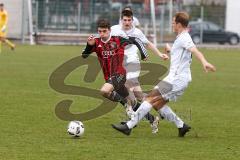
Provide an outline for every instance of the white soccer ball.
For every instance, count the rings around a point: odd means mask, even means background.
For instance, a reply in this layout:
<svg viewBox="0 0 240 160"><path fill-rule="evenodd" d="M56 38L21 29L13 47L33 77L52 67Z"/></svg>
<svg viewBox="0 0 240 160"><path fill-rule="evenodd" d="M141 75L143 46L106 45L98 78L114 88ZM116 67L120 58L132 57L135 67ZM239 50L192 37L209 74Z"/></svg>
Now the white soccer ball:
<svg viewBox="0 0 240 160"><path fill-rule="evenodd" d="M82 122L80 121L71 121L68 125L68 127L67 132L71 135L78 137L83 135L84 133L84 126Z"/></svg>

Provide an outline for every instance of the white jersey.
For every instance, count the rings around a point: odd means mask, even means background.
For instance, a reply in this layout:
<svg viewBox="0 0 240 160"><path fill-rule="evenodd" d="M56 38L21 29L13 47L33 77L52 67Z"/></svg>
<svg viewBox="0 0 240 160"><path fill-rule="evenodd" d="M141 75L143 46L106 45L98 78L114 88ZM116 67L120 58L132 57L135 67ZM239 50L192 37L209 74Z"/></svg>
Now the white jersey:
<svg viewBox="0 0 240 160"><path fill-rule="evenodd" d="M192 39L187 31L183 31L185 32L180 33L177 37L173 44L170 54L171 54L171 61L170 70L168 76L165 78L175 78L173 77L179 76L190 82L192 78L191 79L191 75L190 66L192 61L192 57L191 52L187 49L189 49L196 46L194 44L192 40Z"/></svg>
<svg viewBox="0 0 240 160"><path fill-rule="evenodd" d="M115 36L128 37L135 37L139 39L145 44L149 43L148 39L146 37L142 32L140 29L134 27L131 29L127 31L125 31L123 30L121 25L115 25L111 27L111 35ZM124 54L124 59L126 63L135 62L139 62L139 58L138 53L137 55L138 49L136 45L130 44L125 47Z"/></svg>

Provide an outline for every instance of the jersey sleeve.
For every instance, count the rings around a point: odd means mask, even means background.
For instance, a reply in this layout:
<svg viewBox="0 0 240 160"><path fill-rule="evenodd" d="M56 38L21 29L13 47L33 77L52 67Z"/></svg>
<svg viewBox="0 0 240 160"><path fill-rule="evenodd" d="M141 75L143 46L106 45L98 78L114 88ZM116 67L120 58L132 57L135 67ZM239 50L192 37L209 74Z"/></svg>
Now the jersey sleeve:
<svg viewBox="0 0 240 160"><path fill-rule="evenodd" d="M187 35L182 39L182 44L183 48L184 48L188 50L193 47L195 47L195 45L193 41L192 40L192 39L189 34L185 34Z"/></svg>
<svg viewBox="0 0 240 160"><path fill-rule="evenodd" d="M146 49L142 41L139 39L135 37L128 37L128 39L121 37L121 46L122 44L126 45L128 44L132 44L136 45L140 52L141 56L141 58L142 60L148 57L148 54Z"/></svg>
<svg viewBox="0 0 240 160"><path fill-rule="evenodd" d="M91 53L95 51L95 45L89 45L88 42L85 48L82 53L82 57L85 58L87 58Z"/></svg>
<svg viewBox="0 0 240 160"><path fill-rule="evenodd" d="M149 43L149 40L147 38L140 29L136 28L135 29L137 32L136 36L137 34L136 38L140 39L142 42L142 43L147 44Z"/></svg>
<svg viewBox="0 0 240 160"><path fill-rule="evenodd" d="M120 36L126 38L127 38L127 37L126 33L122 31L121 27L119 25L115 25L111 27L111 36Z"/></svg>

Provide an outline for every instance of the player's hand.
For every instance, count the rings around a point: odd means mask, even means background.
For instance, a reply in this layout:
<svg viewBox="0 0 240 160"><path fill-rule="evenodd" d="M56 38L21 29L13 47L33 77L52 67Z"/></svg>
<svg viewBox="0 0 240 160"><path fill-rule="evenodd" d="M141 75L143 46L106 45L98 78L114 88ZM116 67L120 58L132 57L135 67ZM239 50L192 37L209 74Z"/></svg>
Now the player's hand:
<svg viewBox="0 0 240 160"><path fill-rule="evenodd" d="M205 72L210 72L208 71L215 72L216 71L216 67L213 65L207 62L204 64L203 65Z"/></svg>
<svg viewBox="0 0 240 160"><path fill-rule="evenodd" d="M167 43L166 42L164 49L164 54L165 54L169 55L171 50L171 48L169 44Z"/></svg>
<svg viewBox="0 0 240 160"><path fill-rule="evenodd" d="M164 60L168 60L169 58L170 57L166 54L160 54L160 57Z"/></svg>
<svg viewBox="0 0 240 160"><path fill-rule="evenodd" d="M148 56L146 57L143 59L141 60L146 61L148 60Z"/></svg>
<svg viewBox="0 0 240 160"><path fill-rule="evenodd" d="M88 37L87 43L90 45L94 45L95 43L95 37L96 36L92 35Z"/></svg>
<svg viewBox="0 0 240 160"><path fill-rule="evenodd" d="M143 59L143 61L147 61L148 59L148 57L147 57Z"/></svg>

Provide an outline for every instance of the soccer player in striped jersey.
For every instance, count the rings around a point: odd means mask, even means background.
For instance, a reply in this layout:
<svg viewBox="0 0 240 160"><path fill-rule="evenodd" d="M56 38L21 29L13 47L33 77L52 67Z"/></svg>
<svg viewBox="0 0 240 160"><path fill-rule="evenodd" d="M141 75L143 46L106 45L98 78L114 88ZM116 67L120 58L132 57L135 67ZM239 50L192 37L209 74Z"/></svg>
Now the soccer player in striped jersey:
<svg viewBox="0 0 240 160"><path fill-rule="evenodd" d="M98 26L97 26L99 37L89 36L86 47L82 54L83 59L84 58L88 57L91 52L96 52L100 65L101 65L106 83L102 87L100 91L103 96L113 101L120 102L124 105L125 103L129 107L132 105L127 88L125 87L126 75L126 71L123 65L124 53L124 48L129 44L135 44L140 51L141 55L142 55L142 59L146 58L146 50L140 40L131 37L127 39L119 36L112 36L111 34L110 23L106 20L103 19L98 21Z"/></svg>
<svg viewBox="0 0 240 160"><path fill-rule="evenodd" d="M206 60L202 53L197 49L192 40L188 32L187 28L189 20L189 15L184 12L179 12L174 16L172 24L173 26L173 30L177 35L172 47L170 50L171 59L170 66L170 70L168 75L154 87L154 88L146 97L144 101L135 113L135 116L125 124L113 125L112 124L113 128L127 135L130 135L132 128L153 108L160 113L160 109L164 107L169 101L176 101L178 97L182 95L190 82L191 82L191 72L190 67L192 60L192 54L195 55L198 60L202 63L203 69L207 72L212 71L212 72L216 71L216 68ZM184 137L187 132L192 128L184 123L182 127L179 130L179 137Z"/></svg>
<svg viewBox="0 0 240 160"><path fill-rule="evenodd" d="M7 11L4 8L4 4L2 3L0 3L0 53L2 49L2 42L6 43L12 50L15 49L15 45L6 38L7 31L8 15Z"/></svg>

